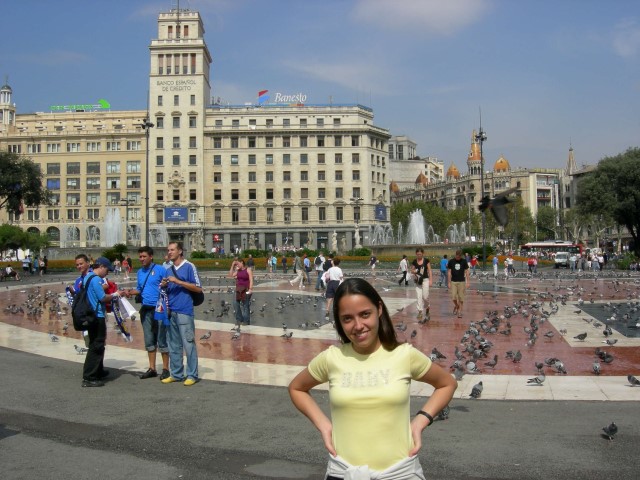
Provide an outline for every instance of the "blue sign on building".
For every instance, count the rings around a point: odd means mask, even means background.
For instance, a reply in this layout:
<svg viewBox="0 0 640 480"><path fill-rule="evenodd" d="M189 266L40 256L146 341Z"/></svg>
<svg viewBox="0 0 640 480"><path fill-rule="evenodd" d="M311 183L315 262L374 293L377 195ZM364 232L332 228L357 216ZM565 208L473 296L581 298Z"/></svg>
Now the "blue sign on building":
<svg viewBox="0 0 640 480"><path fill-rule="evenodd" d="M387 209L385 205L376 205L375 210L375 220L380 221L387 221Z"/></svg>
<svg viewBox="0 0 640 480"><path fill-rule="evenodd" d="M165 222L186 222L188 219L188 209L183 207L169 207L164 209Z"/></svg>

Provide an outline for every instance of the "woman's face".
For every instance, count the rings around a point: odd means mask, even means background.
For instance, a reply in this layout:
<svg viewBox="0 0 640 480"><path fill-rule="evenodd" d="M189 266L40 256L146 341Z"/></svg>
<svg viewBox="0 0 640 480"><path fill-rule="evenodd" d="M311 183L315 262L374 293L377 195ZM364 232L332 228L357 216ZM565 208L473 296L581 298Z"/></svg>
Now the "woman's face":
<svg viewBox="0 0 640 480"><path fill-rule="evenodd" d="M379 320L382 310L381 306L377 306L370 301L366 296L358 294L346 295L340 299L338 307L339 315L339 320L346 335L351 342L354 349L357 353L365 355L375 352L381 345L378 334L379 328Z"/></svg>

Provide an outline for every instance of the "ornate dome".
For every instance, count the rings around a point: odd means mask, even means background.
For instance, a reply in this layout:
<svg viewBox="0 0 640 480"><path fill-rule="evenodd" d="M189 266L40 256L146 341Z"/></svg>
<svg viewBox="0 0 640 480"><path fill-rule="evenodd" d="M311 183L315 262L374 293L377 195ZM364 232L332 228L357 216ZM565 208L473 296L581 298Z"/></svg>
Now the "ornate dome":
<svg viewBox="0 0 640 480"><path fill-rule="evenodd" d="M399 193L400 189L398 185L395 181L392 181L390 185L390 191L393 193Z"/></svg>
<svg viewBox="0 0 640 480"><path fill-rule="evenodd" d="M494 167L494 172L506 172L510 171L510 165L508 161L501 155L499 159L495 162Z"/></svg>
<svg viewBox="0 0 640 480"><path fill-rule="evenodd" d="M415 184L425 185L429 183L428 177L422 172L420 172L415 181Z"/></svg>
<svg viewBox="0 0 640 480"><path fill-rule="evenodd" d="M453 164L452 164L447 171L446 176L447 178L451 177L456 178L460 178L460 173L456 166Z"/></svg>

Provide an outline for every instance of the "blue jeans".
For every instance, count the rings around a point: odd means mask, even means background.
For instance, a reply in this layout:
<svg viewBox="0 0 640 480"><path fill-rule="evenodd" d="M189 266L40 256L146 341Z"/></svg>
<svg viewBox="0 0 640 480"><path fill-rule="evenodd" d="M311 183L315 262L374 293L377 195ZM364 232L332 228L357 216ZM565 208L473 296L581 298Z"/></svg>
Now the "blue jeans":
<svg viewBox="0 0 640 480"><path fill-rule="evenodd" d="M322 270L317 270L317 279L315 287L316 290L318 290L322 289L322 277L324 273L324 271Z"/></svg>
<svg viewBox="0 0 640 480"><path fill-rule="evenodd" d="M170 369L171 377L180 380L184 379L185 375L183 361L183 351L186 353L187 361L186 378L198 379L198 359L197 350L195 342L195 331L194 316L175 312L171 312L169 319L170 323L168 330L168 338L170 362Z"/></svg>
<svg viewBox="0 0 640 480"><path fill-rule="evenodd" d="M236 321L236 324L239 325L243 323L250 326L250 314L251 294L245 296L245 301L240 301L234 298L234 305Z"/></svg>
<svg viewBox="0 0 640 480"><path fill-rule="evenodd" d="M443 286L448 288L448 272L445 270L440 270L440 273L439 284Z"/></svg>

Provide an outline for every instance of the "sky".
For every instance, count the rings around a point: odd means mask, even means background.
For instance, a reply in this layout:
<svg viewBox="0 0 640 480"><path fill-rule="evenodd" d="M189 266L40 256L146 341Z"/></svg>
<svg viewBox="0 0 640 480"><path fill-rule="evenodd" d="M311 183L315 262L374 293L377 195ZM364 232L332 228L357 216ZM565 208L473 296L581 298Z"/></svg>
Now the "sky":
<svg viewBox="0 0 640 480"><path fill-rule="evenodd" d="M502 154L513 167L565 168L571 145L578 166L593 164L637 146L640 120L640 1L632 0L180 0L180 7L201 12L206 41L213 58L211 73L212 95L231 105L256 101L258 91L307 94L307 103L359 103L374 108L375 124L395 135L406 135L417 143L418 156L433 156L465 172L472 132L481 123L488 137L483 150L488 169ZM176 0L1 0L3 27L0 43L0 82L7 78L19 113L47 111L50 105L94 102L104 97L115 110L146 109L150 41L157 37L157 14L176 7Z"/></svg>

